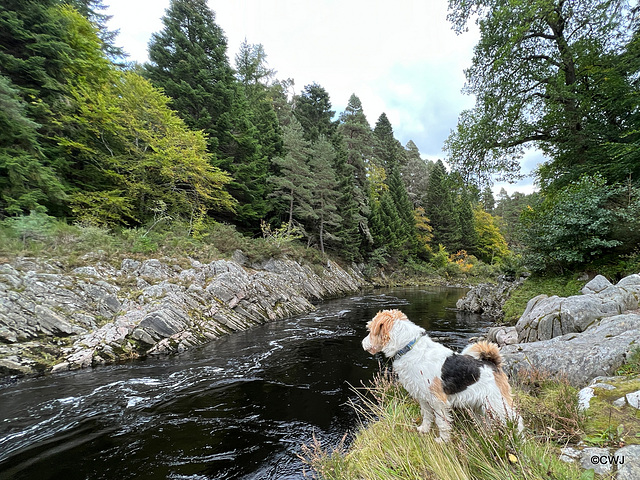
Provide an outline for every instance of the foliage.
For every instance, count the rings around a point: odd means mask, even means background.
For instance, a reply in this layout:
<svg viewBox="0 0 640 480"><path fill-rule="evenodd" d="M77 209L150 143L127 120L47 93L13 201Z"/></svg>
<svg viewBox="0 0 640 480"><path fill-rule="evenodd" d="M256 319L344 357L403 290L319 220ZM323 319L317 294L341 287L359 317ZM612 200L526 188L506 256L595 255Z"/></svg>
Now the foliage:
<svg viewBox="0 0 640 480"><path fill-rule="evenodd" d="M264 125L262 135L252 122L247 98L242 94L241 86L234 76L226 54L227 44L224 34L215 21L215 15L209 8L204 0L173 0L163 19L164 29L152 35L149 47L150 64L145 65L146 74L156 87L161 87L166 95L172 99L171 105L191 129L202 130L206 132L211 164L230 173L233 179L229 184L229 189L238 203L235 220L246 225L265 215L268 207L266 196L269 159L261 150L260 141L270 138L268 125Z"/></svg>
<svg viewBox="0 0 640 480"><path fill-rule="evenodd" d="M217 211L232 210L234 202L224 188L230 181L229 175L210 165L204 135L200 132L188 130L181 119L167 107L169 100L148 82L133 71L120 74L109 88L78 85L73 92L77 110L66 118L67 128L74 125L75 137L69 133L59 138L59 143L73 162L74 181L85 186L85 190L73 193L71 202L76 218L96 224L113 224L133 222L144 222L152 218L158 205L164 205L168 216L188 219L192 224L210 210Z"/></svg>
<svg viewBox="0 0 640 480"><path fill-rule="evenodd" d="M594 174L611 159L603 147L637 141L636 135L628 135L637 123L637 59L627 47L634 40L633 16L625 0L581 0L576 2L537 0L526 3L501 0L449 0L449 17L456 31L462 32L473 16L477 19L481 37L475 48L471 67L466 71L467 83L466 91L476 96L476 106L460 115L458 125L445 144L451 161L467 180L474 178L488 184L494 173L509 178L518 178L519 162L527 146L536 145L552 160L538 171L545 189L552 184L565 185L585 173ZM622 181L629 171L614 164L605 172L611 181ZM638 167L628 164L634 177L638 179Z"/></svg>
<svg viewBox="0 0 640 480"><path fill-rule="evenodd" d="M526 227L525 238L529 267L535 270L556 269L561 272L568 267L586 263L621 244L620 240L613 238L612 234L616 225L621 219L622 210L612 208L611 203L613 199L619 192L617 188L609 186L601 176L584 177L579 181L572 183L555 194L545 197L543 202L535 210L529 209L523 213L523 221Z"/></svg>
<svg viewBox="0 0 640 480"><path fill-rule="evenodd" d="M477 241L477 250L481 259L492 264L494 260L499 260L509 255L509 250L506 242L497 225L494 217L483 209L480 204L473 210L474 220L474 224Z"/></svg>

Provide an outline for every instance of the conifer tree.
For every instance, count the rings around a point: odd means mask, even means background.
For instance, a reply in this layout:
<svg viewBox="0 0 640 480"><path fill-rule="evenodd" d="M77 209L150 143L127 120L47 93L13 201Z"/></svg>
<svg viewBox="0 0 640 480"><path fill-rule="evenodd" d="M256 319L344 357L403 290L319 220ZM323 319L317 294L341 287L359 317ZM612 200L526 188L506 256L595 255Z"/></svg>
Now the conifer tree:
<svg viewBox="0 0 640 480"><path fill-rule="evenodd" d="M441 160L437 160L429 178L427 192L425 198L425 212L431 223L433 230L432 244L436 249L440 243L448 249L455 248L456 221L454 217L454 201L447 171Z"/></svg>
<svg viewBox="0 0 640 480"><path fill-rule="evenodd" d="M404 150L399 141L395 139L392 126L384 111L380 116L373 131L374 135L374 154L377 162L390 172L393 167L405 163L404 158Z"/></svg>
<svg viewBox="0 0 640 480"><path fill-rule="evenodd" d="M284 148L285 154L281 157L272 158L276 173L268 178L268 182L273 185L273 191L271 195L281 207L286 215L286 220L289 230L294 226L294 222L299 222L313 216L313 209L311 205L311 196L312 176L307 163L311 145L304 137L304 133L301 124L293 117L289 124L284 127Z"/></svg>
<svg viewBox="0 0 640 480"><path fill-rule="evenodd" d="M332 119L335 113L331 108L331 102L328 92L322 87L316 83L305 86L304 91L294 99L295 106L294 113L304 130L306 139L310 141L315 141L322 135L328 138L332 137L336 129L336 125Z"/></svg>
<svg viewBox="0 0 640 480"><path fill-rule="evenodd" d="M335 151L328 139L321 136L312 146L309 162L309 168L312 178L311 192L312 190L311 200L320 248L324 255L326 241L338 242L339 238L336 234L339 230L342 220L341 216L338 212L338 183L333 165L335 161Z"/></svg>

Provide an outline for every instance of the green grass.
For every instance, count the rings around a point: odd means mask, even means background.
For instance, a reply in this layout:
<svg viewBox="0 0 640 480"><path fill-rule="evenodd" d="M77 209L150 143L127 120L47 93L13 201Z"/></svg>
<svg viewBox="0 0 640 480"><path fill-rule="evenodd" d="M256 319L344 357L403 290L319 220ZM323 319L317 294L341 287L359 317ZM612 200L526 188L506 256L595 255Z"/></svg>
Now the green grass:
<svg viewBox="0 0 640 480"><path fill-rule="evenodd" d="M188 224L157 225L152 229L140 227L134 228L111 228L88 225L70 225L63 221L43 214L32 214L28 216L11 218L0 221L0 260L20 256L58 259L71 268L94 261L106 261L118 267L123 258L143 259L152 257L159 258L177 258L187 262L188 257L207 263L217 259L229 258L235 250L241 250L250 262L285 256L310 263L323 263L323 257L317 249L307 247L297 240L279 239L246 236L237 231L234 226L221 223L211 222L201 229L196 236L192 235Z"/></svg>
<svg viewBox="0 0 640 480"><path fill-rule="evenodd" d="M565 297L580 294L581 290L587 282L582 280L577 280L575 275L570 275L550 277L542 276L532 276L528 278L517 288L513 291L503 307L504 314L504 322L510 324L515 324L518 320L526 308L527 302L538 295L545 294L550 296L554 295Z"/></svg>
<svg viewBox="0 0 640 480"><path fill-rule="evenodd" d="M385 377L380 377L360 395L362 399L356 408L364 422L348 449L342 444L328 451L316 440L303 448L302 458L310 468L314 478L329 480L373 479L380 480L414 479L463 480L546 479L582 479L582 472L577 465L564 463L558 459L559 447L551 438L527 433L519 435L515 425L478 425L466 414L457 415L453 424L452 440L447 443L435 442L435 434L419 434L416 429L421 417L419 407L397 383Z"/></svg>

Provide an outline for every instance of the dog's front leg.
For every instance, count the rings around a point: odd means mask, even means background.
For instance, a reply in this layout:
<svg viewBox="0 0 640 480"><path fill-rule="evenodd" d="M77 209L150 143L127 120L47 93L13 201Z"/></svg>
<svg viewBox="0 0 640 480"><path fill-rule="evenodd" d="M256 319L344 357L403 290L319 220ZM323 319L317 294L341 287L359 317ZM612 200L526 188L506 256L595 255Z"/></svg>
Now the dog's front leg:
<svg viewBox="0 0 640 480"><path fill-rule="evenodd" d="M420 403L422 415L422 424L416 429L421 433L427 433L430 431L434 418L434 412L432 406L428 402L423 400Z"/></svg>

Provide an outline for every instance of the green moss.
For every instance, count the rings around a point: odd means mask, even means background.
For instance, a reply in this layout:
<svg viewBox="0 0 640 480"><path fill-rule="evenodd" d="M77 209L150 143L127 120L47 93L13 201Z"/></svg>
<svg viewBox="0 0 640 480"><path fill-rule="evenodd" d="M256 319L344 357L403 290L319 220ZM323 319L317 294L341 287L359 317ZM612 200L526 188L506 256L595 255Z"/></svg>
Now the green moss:
<svg viewBox="0 0 640 480"><path fill-rule="evenodd" d="M610 390L599 388L594 389L595 396L591 399L590 406L587 411L584 440L591 444L603 446L618 446L622 444L640 444L640 439L637 435L640 430L640 410L626 404L622 407L613 406L613 402L629 393L640 391L640 376L636 375L631 377L622 377L605 382L617 388Z"/></svg>

